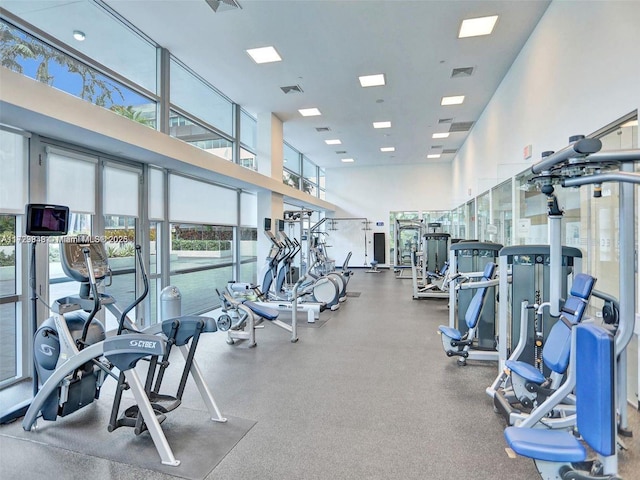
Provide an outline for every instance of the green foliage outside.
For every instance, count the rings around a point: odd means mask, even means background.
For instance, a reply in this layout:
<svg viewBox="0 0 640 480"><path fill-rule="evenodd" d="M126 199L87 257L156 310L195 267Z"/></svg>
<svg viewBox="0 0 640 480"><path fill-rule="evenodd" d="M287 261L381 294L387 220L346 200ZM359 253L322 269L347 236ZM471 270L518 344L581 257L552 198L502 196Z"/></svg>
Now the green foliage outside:
<svg viewBox="0 0 640 480"><path fill-rule="evenodd" d="M15 217L12 215L0 215L0 246L15 246Z"/></svg>
<svg viewBox="0 0 640 480"><path fill-rule="evenodd" d="M66 69L69 73L78 75L81 80L81 86L77 96L96 105L107 108L129 119L153 128L156 124L153 119L144 118L141 113L130 106L118 105L117 101L124 102L124 96L120 86L96 70L78 61L66 54L17 29L12 26L0 21L0 65L24 75L24 69L23 65L25 61L37 61L35 80L54 87L55 78L50 71L51 63L57 64Z"/></svg>
<svg viewBox="0 0 640 480"><path fill-rule="evenodd" d="M126 257L133 257L135 254L135 247L133 243L128 243L123 245L111 244L106 245L107 254L109 258Z"/></svg>
<svg viewBox="0 0 640 480"><path fill-rule="evenodd" d="M224 240L192 240L174 239L172 242L172 249L179 251L226 251L231 250L231 242Z"/></svg>
<svg viewBox="0 0 640 480"><path fill-rule="evenodd" d="M7 254L4 252L0 251L0 267L10 266L14 266L15 264L15 252L10 252L12 253Z"/></svg>

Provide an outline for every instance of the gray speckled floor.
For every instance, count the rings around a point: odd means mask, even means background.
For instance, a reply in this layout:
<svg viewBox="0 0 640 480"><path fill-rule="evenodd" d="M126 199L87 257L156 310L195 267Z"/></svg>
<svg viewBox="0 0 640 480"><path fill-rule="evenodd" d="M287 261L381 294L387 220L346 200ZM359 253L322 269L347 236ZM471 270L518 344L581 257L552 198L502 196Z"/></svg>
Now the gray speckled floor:
<svg viewBox="0 0 640 480"><path fill-rule="evenodd" d="M494 414L491 401L483 391L496 375L496 364L472 364L462 369L443 354L436 326L447 321L447 303L443 300L412 301L409 281L395 279L391 271L373 275L358 270L350 282L350 290L362 292L361 297L351 298L320 328L299 329L300 342L291 345L288 333L269 324L258 332L258 347L249 350L245 345L227 346L222 333L202 337L197 357L224 415L258 421L206 478L212 480L285 479L402 479L531 480L538 477L532 462L523 458L509 459L504 451L503 420ZM56 479L165 479L171 476L53 447L6 437L0 427L0 478L46 479L54 474ZM638 412L630 412L637 436L627 443L631 450L620 455L621 473L631 480L639 469ZM191 384L185 396L187 408L205 409Z"/></svg>

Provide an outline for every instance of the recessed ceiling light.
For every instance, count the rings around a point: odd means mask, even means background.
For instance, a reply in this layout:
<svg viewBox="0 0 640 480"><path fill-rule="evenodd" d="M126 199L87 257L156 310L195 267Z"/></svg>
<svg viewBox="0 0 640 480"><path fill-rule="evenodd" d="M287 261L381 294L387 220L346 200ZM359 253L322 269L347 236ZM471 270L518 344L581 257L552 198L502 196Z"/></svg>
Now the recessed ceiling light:
<svg viewBox="0 0 640 480"><path fill-rule="evenodd" d="M498 18L498 15L497 15L468 19L463 20L459 30L458 38L463 38L486 35L491 34Z"/></svg>
<svg viewBox="0 0 640 480"><path fill-rule="evenodd" d="M344 163L353 163L355 160L352 158L343 158L340 160Z"/></svg>
<svg viewBox="0 0 640 480"><path fill-rule="evenodd" d="M441 157L441 155L439 154L428 154L427 157L429 159L436 159Z"/></svg>
<svg viewBox="0 0 640 480"><path fill-rule="evenodd" d="M463 95L457 95L459 96L454 96L442 97L441 104L441 105L445 106L446 105L454 105L461 104L464 102L465 96Z"/></svg>
<svg viewBox="0 0 640 480"><path fill-rule="evenodd" d="M329 139L324 142L328 145L338 145L342 144L341 140L339 139Z"/></svg>
<svg viewBox="0 0 640 480"><path fill-rule="evenodd" d="M380 122L373 122L373 127L377 129L382 128L390 128L391 126L391 122L389 121L382 121Z"/></svg>
<svg viewBox="0 0 640 480"><path fill-rule="evenodd" d="M247 49L246 51L256 63L260 64L281 61L282 59L278 53L273 46L268 46L259 48Z"/></svg>
<svg viewBox="0 0 640 480"><path fill-rule="evenodd" d="M373 75L359 76L359 80L362 87L366 87L381 86L385 85L385 74L375 74Z"/></svg>
<svg viewBox="0 0 640 480"><path fill-rule="evenodd" d="M393 152L395 151L395 147L381 147L380 150L382 152Z"/></svg>
<svg viewBox="0 0 640 480"><path fill-rule="evenodd" d="M449 134L450 136L449 132L445 132L441 133L434 133L432 136L432 138L436 139L443 138L448 138Z"/></svg>
<svg viewBox="0 0 640 480"><path fill-rule="evenodd" d="M300 109L298 110L301 115L306 117L309 116L318 116L322 115L318 108L308 108L304 109Z"/></svg>
<svg viewBox="0 0 640 480"><path fill-rule="evenodd" d="M84 41L86 37L85 33L79 30L74 30L73 33L73 38L78 41Z"/></svg>

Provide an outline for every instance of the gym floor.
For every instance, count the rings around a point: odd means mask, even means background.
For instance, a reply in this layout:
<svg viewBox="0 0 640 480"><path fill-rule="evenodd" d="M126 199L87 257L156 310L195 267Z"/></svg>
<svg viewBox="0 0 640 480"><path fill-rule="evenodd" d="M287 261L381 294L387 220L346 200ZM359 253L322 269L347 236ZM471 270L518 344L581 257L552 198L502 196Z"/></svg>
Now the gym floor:
<svg viewBox="0 0 640 480"><path fill-rule="evenodd" d="M485 390L497 373L496 363L469 362L467 367L457 367L455 359L445 357L436 327L448 321L447 300L411 300L410 280L396 280L391 270L372 275L363 269L353 275L348 290L362 294L351 298L336 312L323 312L328 321L319 328L299 327L299 343L289 343L289 333L270 325L257 332L258 346L250 350L243 344L227 346L224 334L203 335L196 356L223 414L258 422L206 478L214 480L263 479L429 479L464 478L468 480L510 479L527 480L538 478L533 462L525 458L510 459L505 452L504 420L493 412L492 403ZM20 478L93 479L167 479L175 477L66 450L63 445L55 447L5 436L0 427L0 477L4 479ZM628 480L636 478L640 469L640 414L630 408L630 422L636 436L626 441L628 449L619 455L621 475ZM192 384L188 387L184 403L189 408L205 410Z"/></svg>

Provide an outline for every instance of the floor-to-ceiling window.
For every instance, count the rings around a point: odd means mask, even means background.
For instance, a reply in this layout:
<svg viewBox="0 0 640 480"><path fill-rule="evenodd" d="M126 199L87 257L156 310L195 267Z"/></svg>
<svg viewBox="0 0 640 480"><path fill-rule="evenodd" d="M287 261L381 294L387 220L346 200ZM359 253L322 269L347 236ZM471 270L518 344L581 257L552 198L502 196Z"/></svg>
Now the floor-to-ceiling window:
<svg viewBox="0 0 640 480"><path fill-rule="evenodd" d="M228 281L234 280L234 227L238 222L238 196L236 190L212 184L175 174L169 174L169 181L170 261L170 283L180 289L182 296L182 314L200 313L211 309L219 303L215 291L224 289Z"/></svg>
<svg viewBox="0 0 640 480"><path fill-rule="evenodd" d="M241 282L257 283L258 260L257 255L257 239L258 231L255 225L257 225L257 196L243 191L240 196L241 207L240 212L240 225L238 228L239 250L238 254L239 272L239 276L238 280Z"/></svg>
<svg viewBox="0 0 640 480"><path fill-rule="evenodd" d="M28 137L20 133L0 128L0 301L0 385L10 383L29 374L27 365L21 354L26 348L26 325L23 310L26 313L22 278L24 274L21 261L24 244L21 223L28 191L27 186L27 165Z"/></svg>
<svg viewBox="0 0 640 480"><path fill-rule="evenodd" d="M491 189L492 201L492 222L494 234L489 235L489 240L506 246L511 245L512 241L513 217L513 210L512 199L513 195L512 190L513 181L510 179Z"/></svg>

